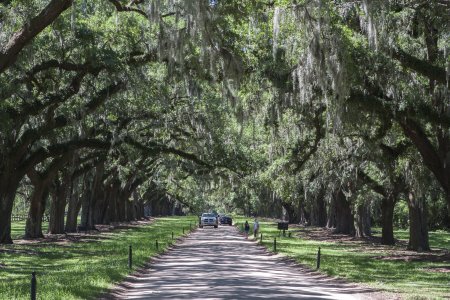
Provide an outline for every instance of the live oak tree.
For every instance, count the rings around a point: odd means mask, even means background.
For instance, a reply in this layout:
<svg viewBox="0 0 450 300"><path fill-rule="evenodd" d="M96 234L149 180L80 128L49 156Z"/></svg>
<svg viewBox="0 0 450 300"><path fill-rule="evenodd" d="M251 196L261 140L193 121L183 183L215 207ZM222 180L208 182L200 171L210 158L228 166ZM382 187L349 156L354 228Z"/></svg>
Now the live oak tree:
<svg viewBox="0 0 450 300"><path fill-rule="evenodd" d="M218 206L226 210L282 217L282 211L290 221L330 227L337 231L362 237L370 234L371 218L383 225L382 243L393 244L393 211L398 201L407 201L409 209L410 247L417 250L429 248L427 238L427 208L447 203L446 219L450 220L449 174L448 60L448 3L440 0L426 1L196 1L110 0L96 1L74 0L0 1L0 243L10 243L11 214L18 188L28 179L33 187L29 202L26 238L42 237L41 220L45 210L50 212L49 233L75 232L81 209L81 228L93 228L96 224L130 220L142 217L145 203L156 213L182 212L182 208L193 212ZM381 208L381 218L375 217L376 207Z"/></svg>

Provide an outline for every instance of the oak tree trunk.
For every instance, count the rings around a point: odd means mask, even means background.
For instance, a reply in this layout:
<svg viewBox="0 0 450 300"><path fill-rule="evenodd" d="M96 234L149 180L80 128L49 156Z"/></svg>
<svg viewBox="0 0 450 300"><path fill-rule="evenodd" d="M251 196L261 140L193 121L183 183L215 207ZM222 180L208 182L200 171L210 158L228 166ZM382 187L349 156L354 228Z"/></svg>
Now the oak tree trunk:
<svg viewBox="0 0 450 300"><path fill-rule="evenodd" d="M298 211L298 209L291 203L283 202L283 204L282 204L286 211L288 216L289 222L290 223L299 223L300 221L300 217Z"/></svg>
<svg viewBox="0 0 450 300"><path fill-rule="evenodd" d="M409 234L409 240L408 249L419 251L430 251L429 240L427 218L426 204L424 199L418 197L411 191L408 198L409 216L410 223Z"/></svg>
<svg viewBox="0 0 450 300"><path fill-rule="evenodd" d="M26 222L25 233L25 238L29 239L40 238L44 237L42 231L42 220L45 209L46 202L49 193L48 186L43 182L40 183L42 184L34 185L34 189L31 197L29 210L28 215Z"/></svg>
<svg viewBox="0 0 450 300"><path fill-rule="evenodd" d="M354 217L351 210L350 203L346 198L342 190L340 190L335 194L336 214L336 227L334 231L336 233L350 234L354 234L355 230L354 229Z"/></svg>
<svg viewBox="0 0 450 300"><path fill-rule="evenodd" d="M385 245L394 245L395 243L394 235L393 230L393 219L394 209L396 201L394 197L392 195L383 198L381 205L382 230L381 243Z"/></svg>
<svg viewBox="0 0 450 300"><path fill-rule="evenodd" d="M11 218L13 206L14 201L16 193L20 180L14 173L12 170L4 169L0 169L0 188L0 244L12 244L11 231Z"/></svg>
<svg viewBox="0 0 450 300"><path fill-rule="evenodd" d="M69 233L70 232L76 232L77 224L77 220L81 207L81 201L79 187L79 179L75 178L71 184L70 192L69 194L67 215L66 219L65 232Z"/></svg>
<svg viewBox="0 0 450 300"><path fill-rule="evenodd" d="M10 188L0 190L0 244L12 244L11 231L11 217L16 190L13 186Z"/></svg>
<svg viewBox="0 0 450 300"><path fill-rule="evenodd" d="M330 198L330 202L328 207L327 222L327 228L331 229L332 228L336 228L336 201L334 196Z"/></svg>
<svg viewBox="0 0 450 300"><path fill-rule="evenodd" d="M324 189L322 188L320 193L318 195L313 202L311 212L311 225L321 227L325 227L327 224L327 216L326 207L324 199Z"/></svg>
<svg viewBox="0 0 450 300"><path fill-rule="evenodd" d="M48 232L50 234L61 234L65 233L64 229L64 222L66 202L66 193L59 188L52 189L51 194L50 216Z"/></svg>

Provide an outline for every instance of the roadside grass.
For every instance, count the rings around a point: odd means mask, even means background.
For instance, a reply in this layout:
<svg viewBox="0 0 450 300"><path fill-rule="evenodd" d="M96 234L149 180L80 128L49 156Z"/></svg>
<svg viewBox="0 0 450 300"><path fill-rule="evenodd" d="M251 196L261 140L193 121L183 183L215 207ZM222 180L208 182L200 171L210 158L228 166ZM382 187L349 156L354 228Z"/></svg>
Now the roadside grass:
<svg viewBox="0 0 450 300"><path fill-rule="evenodd" d="M321 254L320 271L328 275L343 278L351 282L363 283L377 289L389 292L400 293L407 299L448 299L450 292L450 272L434 272L438 268L450 268L450 260L436 262L426 259L407 261L401 257L405 247L357 243L328 242L299 238L295 229L291 231L292 237L283 237L277 229L277 224L270 221L261 221L260 226L264 245L269 251L273 251L274 238L276 238L277 246L277 252L283 254L312 269L316 269L318 247L321 247ZM432 249L450 249L449 245L450 233L443 231L430 232L430 245ZM242 225L245 219L238 216L235 220L235 225L242 230ZM395 232L396 237L404 238L404 231ZM252 231L253 224L249 222ZM406 240L408 235L406 230ZM396 255L395 259L390 259Z"/></svg>
<svg viewBox="0 0 450 300"><path fill-rule="evenodd" d="M26 244L0 245L0 299L29 299L31 273L36 270L37 276L37 293L38 299L86 299L93 298L108 289L114 284L124 279L126 275L140 267L152 257L165 250L172 242L172 231L175 239L181 236L184 228L186 235L189 231L191 223L194 230L198 219L194 216L187 217L174 217L158 218L151 224L124 229L119 229L109 232L103 232L98 235L90 236L77 242L62 243L48 242L41 242ZM13 228L13 236L17 237L23 235L24 222L15 222ZM132 246L133 265L131 271L128 267L128 255L129 245ZM159 250L156 250L156 240L158 240Z"/></svg>

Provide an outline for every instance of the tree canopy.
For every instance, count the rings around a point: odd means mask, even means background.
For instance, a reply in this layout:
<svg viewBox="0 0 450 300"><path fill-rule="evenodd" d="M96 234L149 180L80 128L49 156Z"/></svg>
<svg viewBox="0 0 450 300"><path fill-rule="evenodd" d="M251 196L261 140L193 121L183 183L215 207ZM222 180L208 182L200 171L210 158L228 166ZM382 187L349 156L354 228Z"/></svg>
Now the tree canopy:
<svg viewBox="0 0 450 300"><path fill-rule="evenodd" d="M393 225L401 202L407 206L411 249L428 249L427 226L450 227L450 119L449 82L450 66L449 41L450 7L447 1L397 0L370 1L320 0L271 1L121 0L5 0L0 5L0 243L10 243L11 214L23 200L28 210L26 238L42 237L42 216L48 211L50 218L49 233L76 231L77 217L81 213L81 227L88 228L96 224L141 218L148 209L153 214L196 213L207 209L284 218L290 221L334 228L337 232L370 236L371 221L383 226L383 243L394 244Z"/></svg>

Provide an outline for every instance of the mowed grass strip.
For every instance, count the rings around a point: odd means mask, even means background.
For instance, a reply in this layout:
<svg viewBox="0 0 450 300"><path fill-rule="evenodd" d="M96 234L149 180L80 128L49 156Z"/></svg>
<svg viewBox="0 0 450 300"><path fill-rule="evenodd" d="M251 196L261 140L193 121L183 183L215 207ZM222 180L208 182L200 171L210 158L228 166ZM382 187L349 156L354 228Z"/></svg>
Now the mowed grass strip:
<svg viewBox="0 0 450 300"><path fill-rule="evenodd" d="M355 242L325 242L299 237L298 229L289 230L292 237L288 238L288 230L285 237L281 236L276 223L269 221L260 221L261 232L263 236L263 244L269 251L273 251L274 237L277 241L277 252L283 254L312 269L316 269L318 247L321 247L321 258L320 271L329 275L344 278L351 282L363 283L372 287L390 292L400 293L407 299L447 299L450 295L450 260L448 260L448 252L450 248L450 233L445 231L430 232L430 245L432 249L440 249L439 256L446 252L445 259L428 258L427 253L416 253L409 251L405 251L405 246L387 246ZM242 226L246 218L235 218L237 227L242 230ZM400 230L394 233L397 238L405 238L405 230ZM248 219L252 232L253 228L253 219Z"/></svg>
<svg viewBox="0 0 450 300"><path fill-rule="evenodd" d="M151 257L162 251L172 243L172 231L175 239L181 236L184 228L185 233L189 233L190 223L195 229L197 222L197 217L174 217L158 218L151 224L108 232L103 232L90 238L82 239L78 242L61 243L43 242L23 245L17 244L0 246L0 299L30 299L30 287L31 273L36 270L37 276L37 291L38 299L82 299L93 298L123 279L128 274L144 264ZM14 236L20 236L19 232L23 232L23 222L16 222L13 227ZM133 267L131 271L128 267L128 258L129 244L132 246ZM158 239L159 249L157 252L155 244Z"/></svg>

